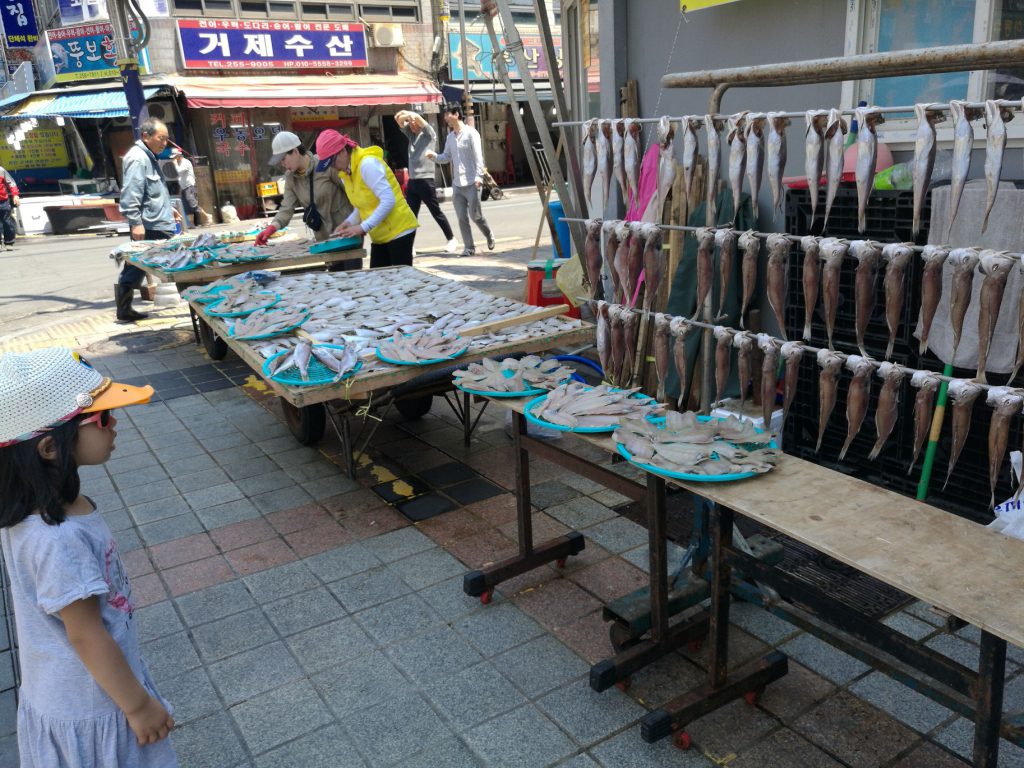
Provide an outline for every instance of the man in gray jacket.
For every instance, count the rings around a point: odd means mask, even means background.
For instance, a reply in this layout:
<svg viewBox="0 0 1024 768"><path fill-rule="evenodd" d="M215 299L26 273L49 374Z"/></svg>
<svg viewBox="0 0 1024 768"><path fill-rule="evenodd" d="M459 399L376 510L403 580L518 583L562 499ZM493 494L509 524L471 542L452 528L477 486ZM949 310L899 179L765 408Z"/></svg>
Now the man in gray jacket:
<svg viewBox="0 0 1024 768"><path fill-rule="evenodd" d="M169 139L167 126L162 122L151 118L144 121L139 128L141 137L123 156L122 185L119 204L120 211L130 225L130 236L133 241L168 239L174 235L176 222L181 221L181 215L172 205L164 177L156 158L167 146ZM131 306L134 290L142 286L146 275L143 271L126 261L115 289L117 320L123 322L134 322L148 315L134 310Z"/></svg>
<svg viewBox="0 0 1024 768"><path fill-rule="evenodd" d="M455 253L459 246L450 224L441 208L436 195L435 164L426 157L426 153L435 149L437 136L434 130L421 115L412 111L402 110L395 115L395 119L403 133L409 141L409 158L408 163L409 179L406 189L406 200L413 213L418 217L421 203L425 203L432 216L441 229L446 241L446 252Z"/></svg>

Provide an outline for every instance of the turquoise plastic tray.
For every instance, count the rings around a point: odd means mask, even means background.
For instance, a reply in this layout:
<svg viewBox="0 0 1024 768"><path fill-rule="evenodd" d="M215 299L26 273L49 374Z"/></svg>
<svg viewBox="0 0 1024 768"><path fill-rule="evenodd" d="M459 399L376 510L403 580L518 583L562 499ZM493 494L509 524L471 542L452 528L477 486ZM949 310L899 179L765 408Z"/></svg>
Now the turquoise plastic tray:
<svg viewBox="0 0 1024 768"><path fill-rule="evenodd" d="M500 398L513 398L546 394L549 390L542 388L533 388L521 391L513 392L498 392L472 389L455 383L455 387L470 394L489 397ZM514 374L511 371L503 370L503 374L505 378L512 378Z"/></svg>
<svg viewBox="0 0 1024 768"><path fill-rule="evenodd" d="M468 350L469 343L467 342L465 347L449 356L442 358L414 361L402 361L386 357L381 351L380 344L376 349L376 356L383 362L395 365L416 366L422 366L451 361L457 358L463 354ZM385 340L384 344L388 344L393 343L389 340ZM406 338L412 334L405 334Z"/></svg>
<svg viewBox="0 0 1024 768"><path fill-rule="evenodd" d="M308 251L313 254L343 250L350 250L360 247L363 238L355 237L349 237L347 238L332 238L310 246Z"/></svg>
<svg viewBox="0 0 1024 768"><path fill-rule="evenodd" d="M545 400L549 393L545 394L535 398L527 403L524 410L524 416L531 422L539 426L559 431L579 433L606 433L613 432L619 425L617 416L615 424L597 427L569 427L548 422L534 415L533 411ZM631 397L644 401L653 401L653 398L637 393ZM664 417L648 417L648 421L656 424L664 421Z"/></svg>
<svg viewBox="0 0 1024 768"><path fill-rule="evenodd" d="M197 262L194 262L182 267L172 268L148 261L144 261L140 260L141 263L152 268L156 268L168 273L176 273L194 270L207 265L214 260L213 256L209 256Z"/></svg>
<svg viewBox="0 0 1024 768"><path fill-rule="evenodd" d="M745 479L762 474L757 472L733 473L718 475L710 475L676 472L640 462L633 458L623 444L617 442L616 446L619 453L628 461L638 467L654 474L674 479L692 482L728 482ZM718 417L698 416L698 420L704 422L723 419ZM774 439L767 444L769 448L778 448ZM758 429L759 433L763 434L764 430ZM709 460L716 461L719 459L715 458Z"/></svg>
<svg viewBox="0 0 1024 768"><path fill-rule="evenodd" d="M311 355L310 362L308 367L309 381L304 381L296 368L292 367L275 375L271 376L269 372L273 362L283 355L290 354L292 350L288 349L278 353L264 361L263 372L266 377L283 384L290 386L314 386L335 383L336 373L328 368ZM362 367L363 361L359 360L353 368L341 377L338 381L343 381L355 375ZM327 344L318 344L314 346L336 349L345 349L343 346Z"/></svg>
<svg viewBox="0 0 1024 768"><path fill-rule="evenodd" d="M310 310L305 310L303 318L297 323L291 326L269 333L252 336L236 337L240 340L251 341L262 340L272 338L289 333L301 327L310 316ZM236 338L234 325L231 325L228 330L228 336L231 338Z"/></svg>
<svg viewBox="0 0 1024 768"><path fill-rule="evenodd" d="M229 312L221 312L216 310L215 307L224 300L223 298L207 305L206 313L213 317L230 318L244 317L260 309L268 309L274 306L280 302L282 297L275 292L269 291L260 291L259 294L273 297L273 299L263 306L248 309Z"/></svg>

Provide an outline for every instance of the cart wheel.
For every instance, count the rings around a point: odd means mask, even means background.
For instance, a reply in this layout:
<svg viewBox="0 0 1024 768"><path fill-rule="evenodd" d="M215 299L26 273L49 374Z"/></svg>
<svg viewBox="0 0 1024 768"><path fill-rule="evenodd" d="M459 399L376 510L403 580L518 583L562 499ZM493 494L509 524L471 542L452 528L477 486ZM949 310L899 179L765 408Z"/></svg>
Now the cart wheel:
<svg viewBox="0 0 1024 768"><path fill-rule="evenodd" d="M420 419L430 411L432 406L433 396L428 395L417 398L411 398L395 401L395 406L398 411L406 420L413 421Z"/></svg>
<svg viewBox="0 0 1024 768"><path fill-rule="evenodd" d="M692 745L692 740L687 731L676 731L672 737L672 742L674 746L681 750L686 751L690 749Z"/></svg>
<svg viewBox="0 0 1024 768"><path fill-rule="evenodd" d="M630 635L627 629L617 622L612 622L609 627L609 639L616 653L620 653L625 650L637 644L638 640Z"/></svg>
<svg viewBox="0 0 1024 768"><path fill-rule="evenodd" d="M492 600L493 594L493 590L486 590L485 592L481 593L480 598L481 603L485 605L490 604Z"/></svg>
<svg viewBox="0 0 1024 768"><path fill-rule="evenodd" d="M490 191L490 195L492 199L497 200L503 199L505 194L503 190L499 187L495 187Z"/></svg>
<svg viewBox="0 0 1024 768"><path fill-rule="evenodd" d="M318 443L324 435L326 424L326 407L322 404L316 404L299 408L292 405L281 397L280 402L287 426L297 441L303 445L309 446Z"/></svg>
<svg viewBox="0 0 1024 768"><path fill-rule="evenodd" d="M228 349L226 342L217 335L209 325L203 319L198 319L199 332L200 340L205 350L211 359L220 361L227 355Z"/></svg>
<svg viewBox="0 0 1024 768"><path fill-rule="evenodd" d="M758 689L744 693L743 698L746 703L751 706L755 706L760 700L763 690L764 689Z"/></svg>
<svg viewBox="0 0 1024 768"><path fill-rule="evenodd" d="M624 693L629 691L631 687L632 682L631 677L627 676L627 677L615 683L615 687Z"/></svg>
<svg viewBox="0 0 1024 768"><path fill-rule="evenodd" d="M560 569L565 568L567 561L567 557L563 557L556 560L556 566Z"/></svg>

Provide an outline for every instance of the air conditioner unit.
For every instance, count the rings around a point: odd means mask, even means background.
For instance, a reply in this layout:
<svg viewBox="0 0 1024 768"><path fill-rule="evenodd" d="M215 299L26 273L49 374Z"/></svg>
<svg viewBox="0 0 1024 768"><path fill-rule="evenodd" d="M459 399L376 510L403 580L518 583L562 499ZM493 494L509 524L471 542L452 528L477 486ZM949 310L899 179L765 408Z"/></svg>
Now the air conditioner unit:
<svg viewBox="0 0 1024 768"><path fill-rule="evenodd" d="M170 102L165 102L153 101L146 104L149 117L157 119L167 124L171 124L175 122L176 113L173 106Z"/></svg>
<svg viewBox="0 0 1024 768"><path fill-rule="evenodd" d="M397 23L391 24L373 24L373 42L376 47L391 48L401 47L405 44L402 25Z"/></svg>

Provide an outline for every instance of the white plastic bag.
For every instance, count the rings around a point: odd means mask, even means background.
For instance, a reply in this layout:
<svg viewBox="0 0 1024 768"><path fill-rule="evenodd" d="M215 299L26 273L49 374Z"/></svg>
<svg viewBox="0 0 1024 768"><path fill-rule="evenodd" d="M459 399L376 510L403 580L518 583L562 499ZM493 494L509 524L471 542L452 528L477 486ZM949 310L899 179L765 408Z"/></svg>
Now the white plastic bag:
<svg viewBox="0 0 1024 768"><path fill-rule="evenodd" d="M1011 498L995 506L994 510L997 517L988 527L997 532L1016 538L1024 540L1024 499L1015 500ZM1019 451L1013 451L1010 455L1012 475L1015 484L1019 484L1022 474L1022 463L1024 463L1024 455Z"/></svg>

